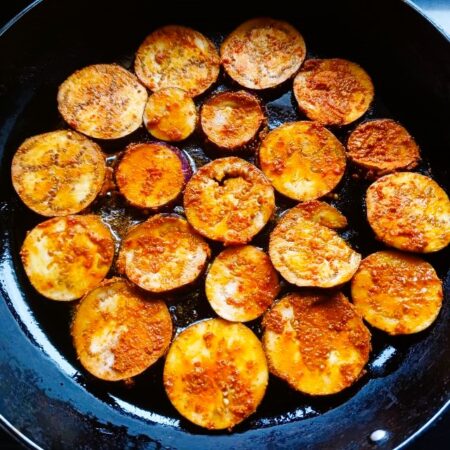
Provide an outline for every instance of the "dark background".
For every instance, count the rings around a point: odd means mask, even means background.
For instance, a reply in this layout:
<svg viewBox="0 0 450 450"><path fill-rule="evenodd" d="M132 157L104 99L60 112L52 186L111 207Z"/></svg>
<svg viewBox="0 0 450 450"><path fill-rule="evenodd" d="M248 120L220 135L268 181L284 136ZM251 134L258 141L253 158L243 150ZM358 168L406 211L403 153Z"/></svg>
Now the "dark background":
<svg viewBox="0 0 450 450"><path fill-rule="evenodd" d="M447 410L432 426L411 444L408 446L409 450L445 450L450 449L450 410ZM450 36L450 0L414 0L414 3L423 9L427 16ZM0 7L0 28L25 7L33 2L29 0L2 0ZM22 448L14 439L0 429L0 449L3 450L7 449L18 450ZM395 2L401 0L391 0Z"/></svg>

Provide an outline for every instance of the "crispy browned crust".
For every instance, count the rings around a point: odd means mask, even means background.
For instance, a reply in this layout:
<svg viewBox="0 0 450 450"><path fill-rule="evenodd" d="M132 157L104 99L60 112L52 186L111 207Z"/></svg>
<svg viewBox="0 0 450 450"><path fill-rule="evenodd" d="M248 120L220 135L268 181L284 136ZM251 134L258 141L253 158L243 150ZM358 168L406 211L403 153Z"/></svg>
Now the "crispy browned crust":
<svg viewBox="0 0 450 450"><path fill-rule="evenodd" d="M275 202L273 189L266 177L256 167L242 159L235 157L228 157L215 160L200 168L186 185L184 196L184 205L187 218L189 222L199 233L208 238L230 244L243 244L248 242L261 230L271 217L275 207Z"/></svg>
<svg viewBox="0 0 450 450"><path fill-rule="evenodd" d="M346 163L345 149L337 138L329 131L320 124L308 121L299 121L284 124L268 133L263 141L259 150L259 162L262 170L277 191L286 196L295 200L305 201L318 198L330 192L339 182L344 174Z"/></svg>
<svg viewBox="0 0 450 450"><path fill-rule="evenodd" d="M230 429L256 411L264 395L268 380L267 362L260 342L250 329L239 323L233 323L220 319L209 319L189 326L176 337L168 353L164 369L164 385L170 401L181 415L197 425L210 429Z"/></svg>
<svg viewBox="0 0 450 450"><path fill-rule="evenodd" d="M185 286L195 281L203 271L210 255L210 250L208 245L189 225L182 217L174 215L158 214L131 229L122 243L119 258L119 270L123 271L131 281L147 291L157 293L171 291Z"/></svg>
<svg viewBox="0 0 450 450"><path fill-rule="evenodd" d="M256 18L243 23L226 38L220 49L222 65L230 77L242 86L251 89L263 89L272 88L279 85L294 75L300 67L306 55L306 49L304 39L297 30L286 22L269 18Z"/></svg>
<svg viewBox="0 0 450 450"><path fill-rule="evenodd" d="M410 172L401 172L383 176L371 185L366 193L367 218L378 239L393 247L403 250L422 253L435 252L447 246L450 242L450 202L446 193L434 180L421 174Z"/></svg>
<svg viewBox="0 0 450 450"><path fill-rule="evenodd" d="M162 143L142 143L138 144L131 144L126 150L116 170L115 176L117 185L120 191L130 204L140 208L146 208L157 209L175 200L180 194L185 184L185 178L181 160L169 145Z"/></svg>
<svg viewBox="0 0 450 450"><path fill-rule="evenodd" d="M282 217L270 235L269 248L269 255L274 266L287 281L298 286L319 287L333 287L349 281L358 268L361 256L356 252L335 232L327 227L306 219L300 209L293 208Z"/></svg>
<svg viewBox="0 0 450 450"><path fill-rule="evenodd" d="M216 94L207 99L201 108L200 119L201 126L205 135L210 142L221 149L229 151L234 151L242 149L253 140L256 138L265 120L264 113L259 100L253 95L244 91L229 91Z"/></svg>
<svg viewBox="0 0 450 450"><path fill-rule="evenodd" d="M126 136L136 130L142 123L142 117L147 99L147 93L145 89L138 81L135 75L118 65L114 64L98 64L85 67L75 72L64 81L59 88L57 98L59 111L67 123L73 128L82 133L95 138L104 139L114 139Z"/></svg>
<svg viewBox="0 0 450 450"><path fill-rule="evenodd" d="M243 322L254 320L266 311L278 294L280 289L278 276L267 254L255 247L247 245L225 249L216 257L209 270L205 284L206 295L212 307L219 316L230 321Z"/></svg>
<svg viewBox="0 0 450 450"><path fill-rule="evenodd" d="M263 337L263 344L268 360L270 372L284 380L294 389L310 395L327 395L339 392L353 384L363 373L363 368L368 361L371 348L371 336L361 319L345 296L338 292L319 295L308 293L295 293L289 294L276 303L266 314L263 321L264 332Z"/></svg>
<svg viewBox="0 0 450 450"><path fill-rule="evenodd" d="M374 97L374 88L370 77L358 64L342 59L311 59L306 61L302 68L295 78L294 83L294 94L300 109L311 119L326 125L344 125L355 121L367 111Z"/></svg>
<svg viewBox="0 0 450 450"><path fill-rule="evenodd" d="M347 145L348 155L352 162L368 171L374 173L377 177L397 170L412 169L417 166L420 159L420 152L418 146L412 137L405 128L398 123L390 119L380 119L365 122L357 126L350 136Z"/></svg>
<svg viewBox="0 0 450 450"><path fill-rule="evenodd" d="M169 347L172 335L172 320L166 304L160 300L146 298L144 294L121 278L114 278L107 281L86 295L78 305L72 323L71 331L76 351L81 364L93 375L104 380L111 381L124 380L139 374L156 362L166 351Z"/></svg>
<svg viewBox="0 0 450 450"><path fill-rule="evenodd" d="M14 155L11 170L13 186L24 203L35 212L44 216L62 216L77 213L89 206L95 199L101 190L105 179L106 167L104 156L99 146L82 135L70 130L60 130L31 137L25 140Z"/></svg>
<svg viewBox="0 0 450 450"><path fill-rule="evenodd" d="M362 261L360 266L352 281L351 289L353 301L357 310L371 325L392 335L417 333L430 326L436 318L441 308L443 296L442 284L433 267L427 262L414 256L395 251L381 251L370 255Z"/></svg>
<svg viewBox="0 0 450 450"><path fill-rule="evenodd" d="M75 215L50 219L39 224L27 234L20 253L25 270L32 284L38 292L49 299L67 301L79 298L100 283L109 271L114 255L114 242L110 231L102 222L98 216L92 215Z"/></svg>
<svg viewBox="0 0 450 450"><path fill-rule="evenodd" d="M144 124L151 135L158 139L166 141L181 141L187 138L194 132L197 121L197 113L194 101L186 92L181 89L172 87L160 90L150 95L144 113Z"/></svg>
<svg viewBox="0 0 450 450"><path fill-rule="evenodd" d="M157 29L147 36L136 53L135 66L135 71L140 81L152 91L156 91L164 88L175 87L185 90L191 96L197 96L207 90L217 79L219 72L220 62L218 53L213 43L202 34L190 28L176 25L169 25Z"/></svg>

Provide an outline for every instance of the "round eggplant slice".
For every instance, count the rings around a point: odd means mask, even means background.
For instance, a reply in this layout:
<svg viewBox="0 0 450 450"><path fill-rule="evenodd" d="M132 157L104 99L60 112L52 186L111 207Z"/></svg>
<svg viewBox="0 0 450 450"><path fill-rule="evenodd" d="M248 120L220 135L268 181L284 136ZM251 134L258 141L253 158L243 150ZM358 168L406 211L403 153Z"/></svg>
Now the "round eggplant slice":
<svg viewBox="0 0 450 450"><path fill-rule="evenodd" d="M260 342L253 332L243 324L230 322L220 319L209 319L189 326L176 337L169 350L164 367L164 385L170 401L182 416L195 424L208 429L230 429L255 412L264 395L268 381L268 371L266 359Z"/></svg>
<svg viewBox="0 0 450 450"><path fill-rule="evenodd" d="M172 321L167 307L164 301L146 298L137 288L119 278L115 278L107 281L87 294L81 301L76 310L71 329L74 345L79 359L84 368L97 378L109 381L126 380L141 373L157 361L166 351L169 347L172 335Z"/></svg>
<svg viewBox="0 0 450 450"><path fill-rule="evenodd" d="M270 372L287 382L292 388L309 395L327 395L337 393L350 386L362 376L364 367L368 361L371 348L371 335L352 305L341 292L320 294L304 293L295 293L289 294L276 303L266 314L263 320L263 345L268 361Z"/></svg>
<svg viewBox="0 0 450 450"><path fill-rule="evenodd" d="M316 199L328 193L335 188L344 174L346 163L345 149L337 138L329 131L320 124L307 121L300 121L285 124L269 132L263 141L259 151L259 162L262 170L277 191L291 199L303 201Z"/></svg>
<svg viewBox="0 0 450 450"><path fill-rule="evenodd" d="M300 33L292 26L286 22L269 18L256 18L243 23L226 38L221 47L221 61L224 68L230 77L243 87L258 90L276 87L291 77L297 72L305 58L306 52L305 43Z"/></svg>
<svg viewBox="0 0 450 450"><path fill-rule="evenodd" d="M158 139L166 141L181 141L187 138L194 132L197 121L197 113L194 101L186 92L178 88L166 88L150 95L144 112L144 124L151 135Z"/></svg>
<svg viewBox="0 0 450 450"><path fill-rule="evenodd" d="M86 67L77 71L67 78L59 88L57 98L59 111L67 123L76 130L91 137L101 139L117 139L128 135L141 126L143 113L147 99L147 93L145 89L138 81L135 75L118 65L114 64L98 64Z"/></svg>
<svg viewBox="0 0 450 450"><path fill-rule="evenodd" d="M260 102L255 96L244 91L236 91L238 92L227 91L215 95L208 99L203 105L201 109L201 127L208 140L221 149L228 151L233 151L242 149L257 137L265 118Z"/></svg>
<svg viewBox="0 0 450 450"><path fill-rule="evenodd" d="M344 215L333 206L325 202L316 200L300 203L290 210L292 214L299 214L305 219L329 228L339 230L345 228L347 225L347 220Z"/></svg>
<svg viewBox="0 0 450 450"><path fill-rule="evenodd" d="M247 245L225 249L216 258L212 264L207 275L205 288L208 300L215 312L222 318L236 322L244 322L253 320L262 315L273 302L278 294L280 289L278 276L267 254L255 247Z"/></svg>
<svg viewBox="0 0 450 450"><path fill-rule="evenodd" d="M219 74L220 62L219 56L213 43L202 34L190 28L174 25L169 25L155 30L146 38L137 51L135 62L135 72L141 82L151 90L155 91L170 87L182 88L190 97L198 96L208 89L216 80Z"/></svg>
<svg viewBox="0 0 450 450"><path fill-rule="evenodd" d="M124 240L120 252L118 265L120 272L125 273L129 279L143 289L154 293L169 292L193 283L203 271L210 255L210 250L206 242L192 230L188 223L183 218L173 215L167 215L159 214L136 226L131 230Z"/></svg>
<svg viewBox="0 0 450 450"><path fill-rule="evenodd" d="M256 167L242 159L235 157L228 157L215 160L200 168L187 184L184 195L184 207L188 221L199 233L208 238L230 244L244 244L250 241L265 225L272 215L275 207L275 202L273 189L266 177Z"/></svg>
<svg viewBox="0 0 450 450"><path fill-rule="evenodd" d="M306 61L302 68L295 78L294 83L294 94L300 109L310 119L326 125L346 125L360 118L368 109L374 97L374 88L370 77L358 64L342 59L311 59Z"/></svg>
<svg viewBox="0 0 450 450"><path fill-rule="evenodd" d="M13 185L21 200L33 211L44 216L64 216L82 211L93 202L101 190L105 179L106 169L105 158L98 145L79 133L67 130L60 130L31 137L25 140L14 155L11 172Z"/></svg>
<svg viewBox="0 0 450 450"><path fill-rule="evenodd" d="M412 169L417 166L420 159L420 153L419 148L407 130L398 123L389 119L380 119L365 122L357 126L350 136L347 143L348 156L352 162L369 172L379 176L391 172L399 170Z"/></svg>
<svg viewBox="0 0 450 450"><path fill-rule="evenodd" d="M441 308L443 296L442 284L433 267L427 262L414 256L395 251L381 251L370 255L362 261L360 266L352 280L351 288L352 298L356 309L370 325L393 335L417 333L427 328L434 322Z"/></svg>
<svg viewBox="0 0 450 450"><path fill-rule="evenodd" d="M435 252L447 246L450 242L450 202L446 193L435 181L428 177L417 173L409 172L402 172L383 176L370 186L366 195L367 218L378 239L388 245L402 250L421 253Z"/></svg>
<svg viewBox="0 0 450 450"><path fill-rule="evenodd" d="M39 224L27 234L21 249L21 258L27 275L34 288L41 294L49 299L65 301L77 299L81 297L100 283L109 271L114 255L114 242L111 233L97 215L75 215L49 219Z"/></svg>
<svg viewBox="0 0 450 450"><path fill-rule="evenodd" d="M133 144L128 147L117 168L115 176L118 188L127 201L134 206L142 208L158 209L172 202L179 197L192 172L187 158L183 152L176 148L164 143L142 143L140 144Z"/></svg>
<svg viewBox="0 0 450 450"><path fill-rule="evenodd" d="M293 208L282 217L271 234L269 245L269 255L274 266L287 281L298 286L321 287L331 287L340 285L350 280L358 268L361 258L360 254L356 253L335 231L304 218L301 209Z"/></svg>

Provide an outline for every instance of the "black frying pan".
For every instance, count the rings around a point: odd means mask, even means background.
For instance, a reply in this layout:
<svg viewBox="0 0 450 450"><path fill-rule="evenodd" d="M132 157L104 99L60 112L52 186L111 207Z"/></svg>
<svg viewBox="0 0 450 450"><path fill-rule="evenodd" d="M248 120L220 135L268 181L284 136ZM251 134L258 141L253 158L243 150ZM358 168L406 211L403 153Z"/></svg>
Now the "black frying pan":
<svg viewBox="0 0 450 450"><path fill-rule="evenodd" d="M117 62L130 68L134 53L144 36L160 24L181 23L198 29L219 42L222 36L246 18L268 15L289 20L304 34L310 56L338 56L359 62L372 75L377 93L375 103L365 118L392 117L402 122L416 138L425 159L419 170L432 176L449 191L450 181L447 159L450 146L450 43L408 4L391 0L371 2L295 2L280 0L246 13L241 2L224 1L217 3L194 1L159 2L128 0L123 2L74 0L66 1L48 0L39 2L0 35L0 149L1 153L0 200L1 223L0 236L0 406L1 420L28 443L47 448L101 449L106 448L236 449L371 448L370 434L380 428L389 434L378 444L382 449L404 446L418 430L443 411L449 398L450 376L450 294L449 249L427 256L445 282L446 301L437 321L430 329L415 336L391 338L373 330L373 351L366 375L356 385L341 394L318 400L294 392L273 377L259 411L231 432L207 432L181 419L165 396L161 382L162 366L161 362L137 378L133 388L98 381L84 373L75 357L68 330L72 305L44 300L30 288L17 254L26 232L42 219L25 209L11 188L10 167L13 152L26 137L65 126L56 110L56 87L75 69L96 62ZM351 228L344 236L365 255L383 247L374 241L362 207L365 184L352 182L348 175L338 187L340 198L335 204L350 218ZM271 125L302 117L293 105L288 84L263 96ZM174 298L171 308L177 327L211 314L203 297L195 294ZM127 142L149 138L141 130L124 140L102 145L106 152L121 150ZM201 163L207 159L195 136L183 146ZM333 131L344 141L352 126ZM250 324L258 334L259 322ZM258 242L264 244L265 232ZM219 84L228 82L223 76Z"/></svg>

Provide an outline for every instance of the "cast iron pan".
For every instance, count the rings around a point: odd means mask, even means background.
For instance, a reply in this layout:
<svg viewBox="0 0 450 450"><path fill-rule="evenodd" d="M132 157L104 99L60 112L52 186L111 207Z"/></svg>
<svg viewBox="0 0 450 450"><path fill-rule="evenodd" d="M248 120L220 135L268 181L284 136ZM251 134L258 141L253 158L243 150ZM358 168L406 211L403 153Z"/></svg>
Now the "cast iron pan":
<svg viewBox="0 0 450 450"><path fill-rule="evenodd" d="M162 3L132 0L122 2L82 0L59 1L51 0L36 4L0 36L0 149L1 153L0 200L1 224L0 291L0 411L3 422L27 443L45 448L102 449L123 448L218 449L359 449L372 447L369 437L374 430L383 429L389 433L379 448L400 447L445 408L450 389L450 294L449 249L427 256L445 283L446 298L438 320L430 329L415 336L388 338L373 329L373 351L366 375L351 390L320 400L296 393L272 377L264 400L257 413L232 432L207 432L181 419L166 398L161 382L162 362L138 377L133 388L94 380L79 366L69 336L69 322L73 305L44 300L30 287L17 254L26 232L42 219L24 207L11 188L10 167L13 152L26 137L65 126L56 109L56 88L73 70L92 63L115 62L131 68L133 55L145 35L161 24L178 23L197 28L219 43L226 33L247 18L263 15L286 19L299 28L307 41L309 56L342 57L358 62L372 75L377 93L375 103L365 118L392 117L402 122L417 139L425 159L418 170L435 178L448 191L450 183L447 161L450 145L450 42L407 4L393 1L361 2L297 2L278 0L269 7L260 7L248 12L230 0L217 3L194 1ZM350 229L343 235L364 256L383 247L375 241L365 218L363 197L366 184L354 181L348 174L338 188L339 199L335 203L349 219ZM201 294L201 280L198 288L173 299L170 308L177 328L213 314ZM288 84L263 96L271 128L283 121L303 118L294 106ZM122 149L129 142L149 138L142 129L126 139L101 144L109 155ZM183 145L200 166L210 157L201 147L196 136ZM93 207L107 219L122 217L123 205L106 202ZM343 142L353 126L334 131ZM214 90L231 83L222 75ZM268 229L255 241L264 246ZM250 326L260 334L259 322L253 322ZM280 202L282 209L292 204Z"/></svg>

